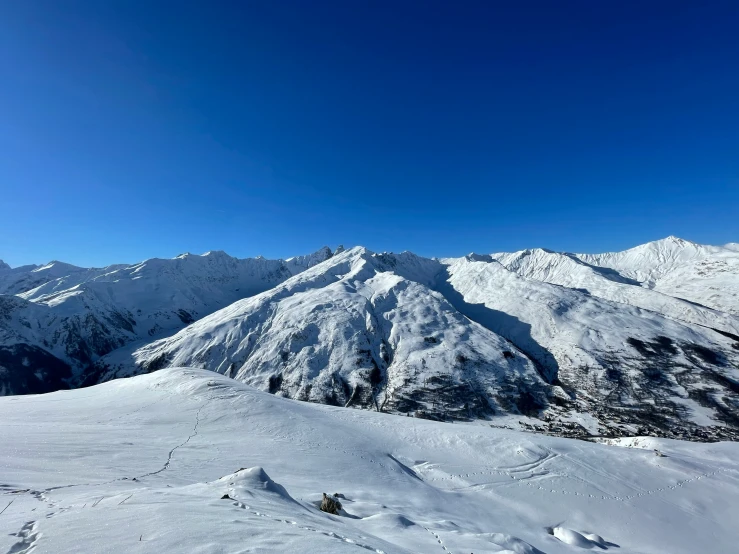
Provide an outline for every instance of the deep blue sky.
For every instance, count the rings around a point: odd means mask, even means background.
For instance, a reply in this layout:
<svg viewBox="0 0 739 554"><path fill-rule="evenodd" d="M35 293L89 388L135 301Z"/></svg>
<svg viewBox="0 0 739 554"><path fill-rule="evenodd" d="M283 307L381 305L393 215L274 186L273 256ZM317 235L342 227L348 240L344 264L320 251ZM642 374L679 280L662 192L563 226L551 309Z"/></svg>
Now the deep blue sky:
<svg viewBox="0 0 739 554"><path fill-rule="evenodd" d="M343 1L183 2L27 0L0 2L0 256L12 265L58 259L89 266L221 249L238 256L284 257L339 243L431 255L456 255L540 246L567 251L612 251L669 235L715 244L739 240L739 2L494 2L378 2Z"/></svg>

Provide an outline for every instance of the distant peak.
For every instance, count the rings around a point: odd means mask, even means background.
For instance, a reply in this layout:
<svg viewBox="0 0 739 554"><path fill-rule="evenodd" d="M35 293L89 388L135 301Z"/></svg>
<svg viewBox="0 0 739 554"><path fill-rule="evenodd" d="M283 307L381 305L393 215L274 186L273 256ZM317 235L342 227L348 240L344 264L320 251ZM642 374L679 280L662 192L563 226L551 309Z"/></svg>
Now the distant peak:
<svg viewBox="0 0 739 554"><path fill-rule="evenodd" d="M2 260L0 260L0 270L8 270L12 268L6 263Z"/></svg>
<svg viewBox="0 0 739 554"><path fill-rule="evenodd" d="M479 254L472 252L465 257L470 261L483 262L492 262L494 259L492 255L483 254Z"/></svg>
<svg viewBox="0 0 739 554"><path fill-rule="evenodd" d="M660 241L656 241L659 242L670 242L681 245L692 244L692 245L697 244L693 242L673 235L671 235Z"/></svg>
<svg viewBox="0 0 739 554"><path fill-rule="evenodd" d="M663 239L662 240L662 241L667 242L674 242L679 244L683 244L689 241L685 241L685 240L673 235L671 235Z"/></svg>
<svg viewBox="0 0 739 554"><path fill-rule="evenodd" d="M53 260L41 266L39 266L32 271L36 272L40 272L46 270L50 270L54 267L54 271L75 271L83 269L77 266L56 260Z"/></svg>
<svg viewBox="0 0 739 554"><path fill-rule="evenodd" d="M310 254L306 255L292 257L285 260L291 267L306 269L312 267L329 259L339 252L338 248L335 253L327 246L323 246L318 250Z"/></svg>
<svg viewBox="0 0 739 554"><path fill-rule="evenodd" d="M700 246L700 245L691 241L672 235L666 237L666 238L651 242L646 245L662 245L667 246L688 247L696 247Z"/></svg>
<svg viewBox="0 0 739 554"><path fill-rule="evenodd" d="M230 257L225 251L221 250L212 250L204 253L203 256L211 257L216 258L221 258Z"/></svg>

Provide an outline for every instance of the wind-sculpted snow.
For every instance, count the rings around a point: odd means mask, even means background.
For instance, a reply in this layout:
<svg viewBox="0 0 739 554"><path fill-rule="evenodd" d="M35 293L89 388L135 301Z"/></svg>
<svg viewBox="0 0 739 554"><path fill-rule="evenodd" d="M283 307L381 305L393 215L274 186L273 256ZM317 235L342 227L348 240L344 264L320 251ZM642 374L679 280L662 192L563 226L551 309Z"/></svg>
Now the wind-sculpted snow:
<svg viewBox="0 0 739 554"><path fill-rule="evenodd" d="M42 554L160 552L203 552L445 554L573 554L578 552L699 554L734 552L739 541L739 444L733 443L702 444L654 438L612 439L613 446L461 423L452 424L292 401L274 396L208 371L176 368L84 389L34 396L0 398L0 552ZM318 510L323 493L341 495L342 515L331 515Z"/></svg>
<svg viewBox="0 0 739 554"><path fill-rule="evenodd" d="M481 417L504 412L535 412L546 405L545 385L531 362L520 351L500 337L461 315L442 295L417 282L411 281L384 269L391 266L387 257L375 256L363 249L352 249L294 277L273 290L242 301L201 320L172 337L147 345L133 354L141 370L164 365L185 365L208 368L274 393L298 399L345 406L371 406L378 410L425 413L434 417Z"/></svg>

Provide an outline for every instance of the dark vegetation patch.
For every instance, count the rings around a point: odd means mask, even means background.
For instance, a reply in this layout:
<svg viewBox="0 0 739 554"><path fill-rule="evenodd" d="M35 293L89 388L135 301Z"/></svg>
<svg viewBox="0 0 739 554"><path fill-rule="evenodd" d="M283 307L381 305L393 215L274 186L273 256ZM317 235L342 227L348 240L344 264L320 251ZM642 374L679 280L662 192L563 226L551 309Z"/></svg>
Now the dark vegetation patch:
<svg viewBox="0 0 739 554"><path fill-rule="evenodd" d="M663 336L658 336L652 341L643 341L632 337L627 339L627 343L639 352L642 356L647 357L674 356L679 352L670 338Z"/></svg>
<svg viewBox="0 0 739 554"><path fill-rule="evenodd" d="M171 356L167 353L163 353L151 360L142 364L143 369L148 373L154 372L167 367L171 361Z"/></svg>
<svg viewBox="0 0 739 554"><path fill-rule="evenodd" d="M723 361L718 353L713 351L706 347L698 344L684 344L683 349L686 353L693 354L706 364L717 365L723 365Z"/></svg>
<svg viewBox="0 0 739 554"><path fill-rule="evenodd" d="M283 374L277 374L269 377L268 389L271 394L275 394L281 389L283 381Z"/></svg>
<svg viewBox="0 0 739 554"><path fill-rule="evenodd" d="M515 400L515 402L519 412L524 415L532 417L536 417L545 406L538 398L528 391L522 391Z"/></svg>
<svg viewBox="0 0 739 554"><path fill-rule="evenodd" d="M69 388L67 381L72 375L70 366L43 349L28 344L18 344L8 347L0 347L0 390L4 390L9 394L41 394Z"/></svg>
<svg viewBox="0 0 739 554"><path fill-rule="evenodd" d="M627 342L633 351L605 352L598 355L596 368L582 368L570 369L561 375L565 384L584 393L580 398L585 404L583 408L597 418L601 425L605 436L645 435L698 441L739 440L739 384L723 373L719 368L729 365L726 352L713 349L708 345L674 341L666 337L657 337L650 340L631 338ZM692 410L678 399L686 393L690 399L711 411L717 421L727 425L699 426L691 422ZM558 404L550 398L550 404Z"/></svg>
<svg viewBox="0 0 739 554"><path fill-rule="evenodd" d="M180 320L181 320L183 324L188 325L189 325L195 321L195 319L190 313L183 309L179 309L176 313Z"/></svg>

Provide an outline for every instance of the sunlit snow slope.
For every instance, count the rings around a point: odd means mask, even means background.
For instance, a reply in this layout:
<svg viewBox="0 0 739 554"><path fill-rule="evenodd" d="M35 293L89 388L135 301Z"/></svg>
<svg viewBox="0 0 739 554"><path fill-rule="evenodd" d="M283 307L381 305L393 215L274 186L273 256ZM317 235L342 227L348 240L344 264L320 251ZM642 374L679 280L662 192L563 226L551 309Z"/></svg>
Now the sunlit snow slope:
<svg viewBox="0 0 739 554"><path fill-rule="evenodd" d="M738 250L735 243L721 247L698 244L675 237L669 237L662 240L651 242L622 252L601 254L578 254L577 257L586 263L615 270L625 277L637 280L644 286L669 295L687 300L739 316L739 261Z"/></svg>
<svg viewBox="0 0 739 554"><path fill-rule="evenodd" d="M292 401L271 395L210 372L177 368L84 389L42 395L0 398L0 551L12 553L277 552L466 554L471 553L572 554L590 550L629 554L735 553L739 537L739 445L733 443L700 444L657 439L632 439L612 442L635 447L612 446L464 424L452 424ZM316 506L323 493L341 493L344 512L336 517L320 512Z"/></svg>

